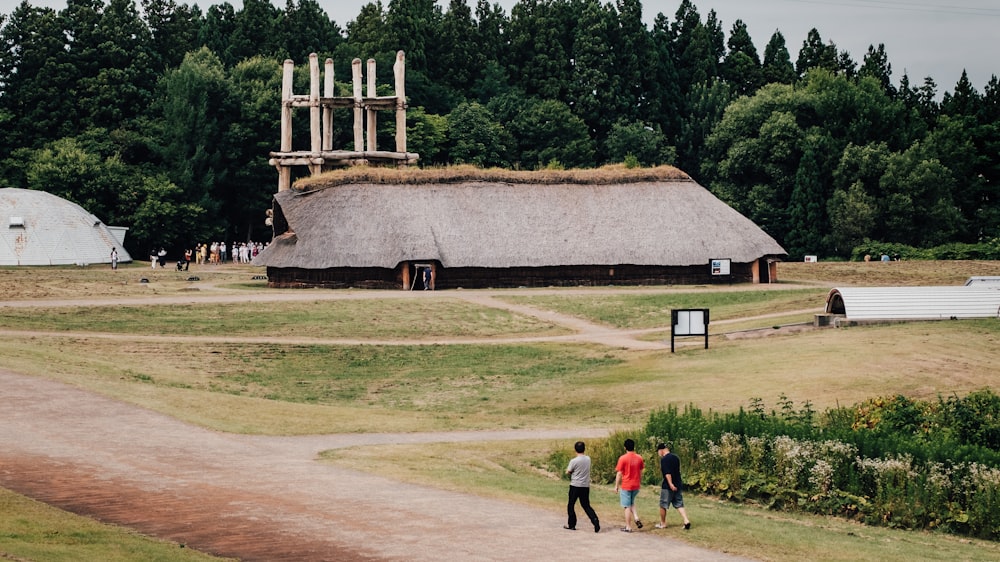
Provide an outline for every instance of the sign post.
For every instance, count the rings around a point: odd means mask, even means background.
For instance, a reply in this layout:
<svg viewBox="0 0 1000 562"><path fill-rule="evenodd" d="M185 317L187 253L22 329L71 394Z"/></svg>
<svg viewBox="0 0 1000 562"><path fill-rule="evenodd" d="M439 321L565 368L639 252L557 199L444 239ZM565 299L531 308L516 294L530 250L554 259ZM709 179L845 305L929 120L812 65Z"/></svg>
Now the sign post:
<svg viewBox="0 0 1000 562"><path fill-rule="evenodd" d="M673 353L675 349L675 338L679 336L704 336L704 348L708 350L708 339L709 309L679 309L671 311L671 352Z"/></svg>

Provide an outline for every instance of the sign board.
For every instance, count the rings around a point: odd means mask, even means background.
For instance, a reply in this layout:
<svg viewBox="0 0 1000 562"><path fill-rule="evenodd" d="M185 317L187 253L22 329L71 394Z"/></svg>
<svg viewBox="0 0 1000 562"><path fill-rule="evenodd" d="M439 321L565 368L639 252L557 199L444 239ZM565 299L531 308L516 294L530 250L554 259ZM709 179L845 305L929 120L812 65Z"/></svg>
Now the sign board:
<svg viewBox="0 0 1000 562"><path fill-rule="evenodd" d="M714 276L726 276L731 275L731 259L714 259L710 260L710 273Z"/></svg>
<svg viewBox="0 0 1000 562"><path fill-rule="evenodd" d="M705 342L705 349L708 349L708 339L709 309L680 309L671 311L671 350L673 353L675 346L674 340L677 336L704 336Z"/></svg>
<svg viewBox="0 0 1000 562"><path fill-rule="evenodd" d="M817 256L813 255L808 255L804 256L804 262L809 263L815 263L818 261Z"/></svg>

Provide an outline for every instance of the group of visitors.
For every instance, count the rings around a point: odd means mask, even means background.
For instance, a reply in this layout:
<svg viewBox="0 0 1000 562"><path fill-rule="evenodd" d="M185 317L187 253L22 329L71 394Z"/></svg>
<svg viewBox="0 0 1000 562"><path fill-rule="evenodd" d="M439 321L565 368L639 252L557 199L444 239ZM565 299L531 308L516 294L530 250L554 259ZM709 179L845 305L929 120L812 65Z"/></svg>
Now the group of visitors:
<svg viewBox="0 0 1000 562"><path fill-rule="evenodd" d="M635 501L641 487L641 482L645 464L643 457L635 453L635 442L631 439L625 439L624 444L625 453L619 457L616 466L615 492L619 494L620 504L624 510L624 526L620 531L627 532L643 528L643 524L638 515ZM679 458L671 452L668 444L661 442L655 447L660 461L660 473L662 477L659 501L659 523L654 526L658 529L667 528L666 515L669 508L674 507L683 519L683 529L688 530L692 527L685 510L682 495L682 483ZM585 442L579 441L574 444L576 455L569 463L566 472L570 477L569 498L567 506L568 522L563 528L576 531L577 518L574 505L578 501L593 525L595 533L600 531L599 519L589 500L591 458L585 454Z"/></svg>
<svg viewBox="0 0 1000 562"><path fill-rule="evenodd" d="M249 264L264 248L267 244L251 241L239 243L234 242L229 246L224 242L199 243L193 249L189 248L184 251L183 258L177 262L177 270L188 270L189 266L192 261L199 265L232 263L237 264ZM157 250L150 250L150 261L152 269L165 267L167 252L162 247ZM113 267L117 268L117 252L113 250L112 257Z"/></svg>
<svg viewBox="0 0 1000 562"><path fill-rule="evenodd" d="M198 265L207 264L219 264L230 263L249 264L265 246L263 243L251 241L238 243L234 241L229 247L224 241L199 244L192 250L186 250L185 259L189 264L193 256Z"/></svg>

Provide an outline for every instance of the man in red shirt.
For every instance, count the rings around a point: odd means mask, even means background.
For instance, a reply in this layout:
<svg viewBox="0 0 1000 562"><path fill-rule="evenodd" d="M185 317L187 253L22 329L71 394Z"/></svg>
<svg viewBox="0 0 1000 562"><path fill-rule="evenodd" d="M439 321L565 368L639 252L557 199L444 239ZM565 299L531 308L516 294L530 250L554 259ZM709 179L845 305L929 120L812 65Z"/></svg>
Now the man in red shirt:
<svg viewBox="0 0 1000 562"><path fill-rule="evenodd" d="M616 466L616 477L615 490L620 494L620 503L624 509L625 527L620 530L624 532L632 532L632 521L634 520L636 528L641 529L643 525L638 516L635 509L635 499L641 487L641 481L644 468L644 461L642 457L634 452L635 444L632 439L626 439L624 443L626 453L619 457Z"/></svg>

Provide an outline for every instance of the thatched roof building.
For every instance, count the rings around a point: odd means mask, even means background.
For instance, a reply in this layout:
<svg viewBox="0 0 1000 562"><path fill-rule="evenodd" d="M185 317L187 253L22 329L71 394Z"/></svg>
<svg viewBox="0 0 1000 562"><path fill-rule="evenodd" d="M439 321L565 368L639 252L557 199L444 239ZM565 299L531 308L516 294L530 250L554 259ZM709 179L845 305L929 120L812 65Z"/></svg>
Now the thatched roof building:
<svg viewBox="0 0 1000 562"><path fill-rule="evenodd" d="M429 284L434 288L622 284L701 283L713 280L708 263L713 259L731 259L731 281L773 281L775 260L786 253L769 235L674 167L637 170L620 168L567 172L534 172L486 171L463 168L424 171L373 169L326 174L300 181L295 188L277 193L274 199L274 240L253 262L267 267L270 285L279 286L423 288L424 268L433 274Z"/></svg>

